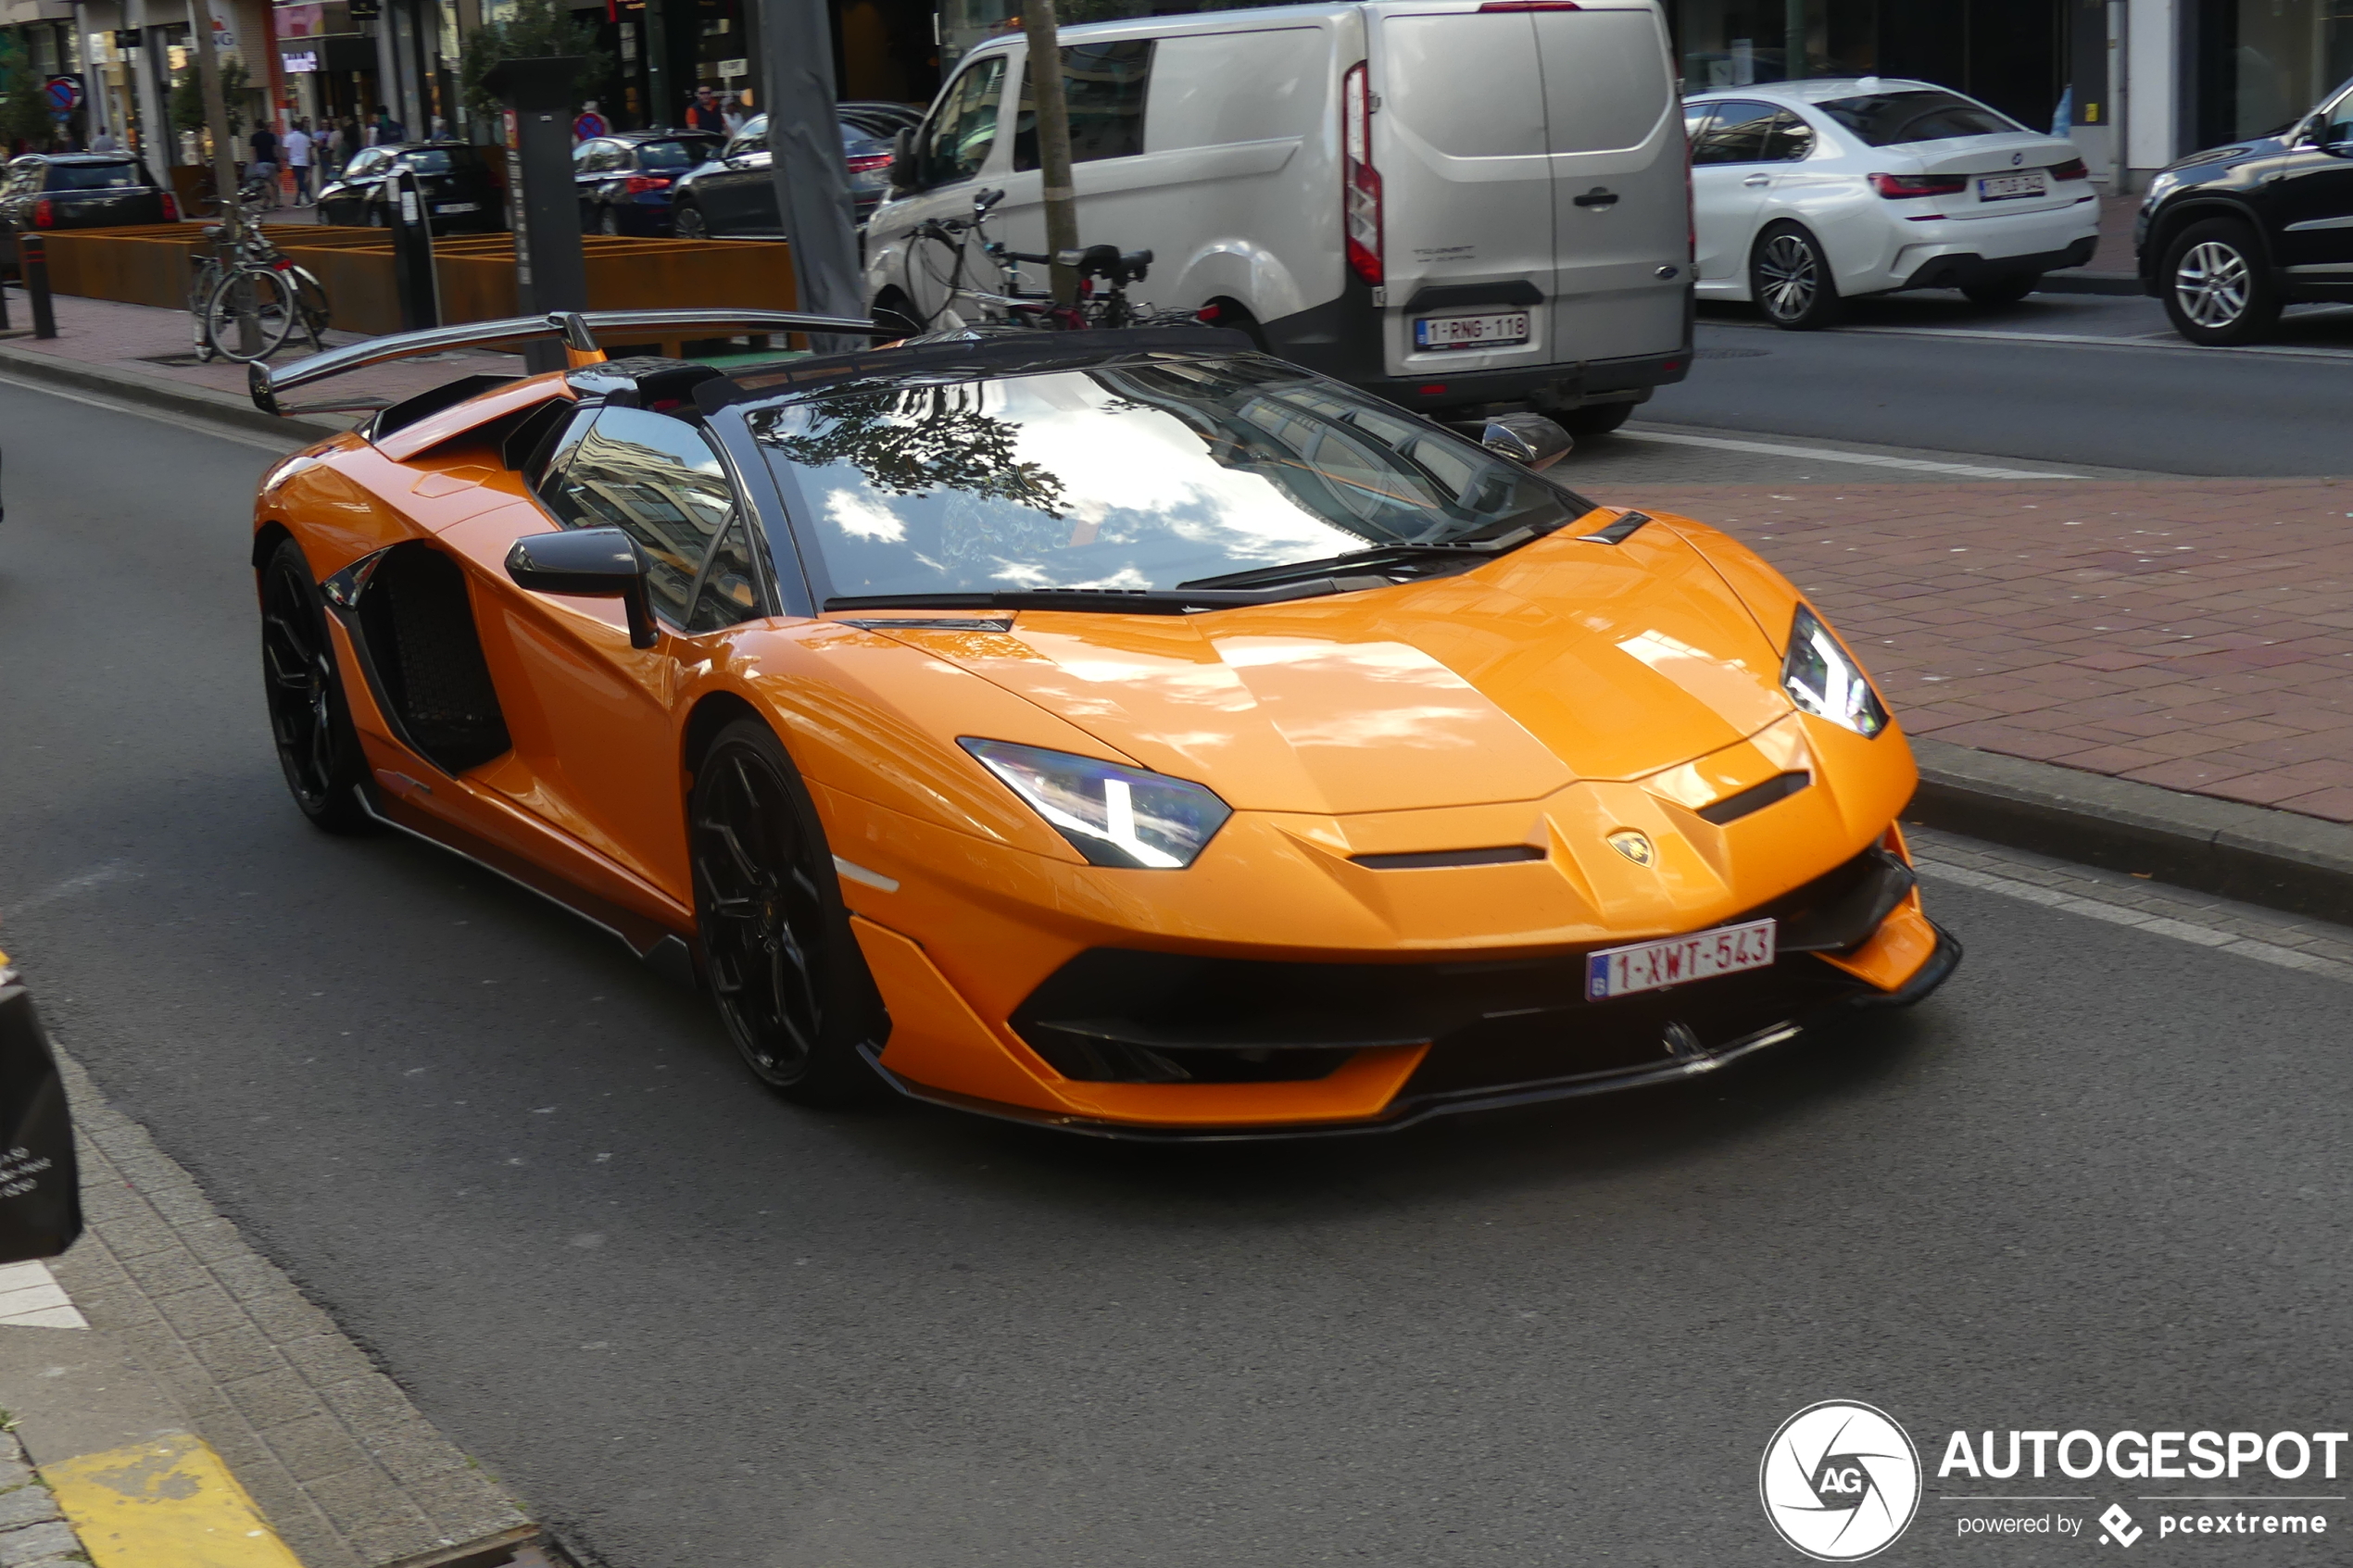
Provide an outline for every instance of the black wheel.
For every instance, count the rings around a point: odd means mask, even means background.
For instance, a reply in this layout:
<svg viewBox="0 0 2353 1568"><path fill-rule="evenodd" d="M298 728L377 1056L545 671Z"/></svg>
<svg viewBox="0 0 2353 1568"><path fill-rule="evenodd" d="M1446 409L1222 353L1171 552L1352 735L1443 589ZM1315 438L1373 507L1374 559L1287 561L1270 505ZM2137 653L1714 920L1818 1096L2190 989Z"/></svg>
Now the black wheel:
<svg viewBox="0 0 2353 1568"><path fill-rule="evenodd" d="M2253 233L2242 223L2225 217L2191 224L2169 245L2160 277L2165 307L2175 330L2188 341L2203 345L2221 346L2257 342L2270 333L2283 307Z"/></svg>
<svg viewBox="0 0 2353 1568"><path fill-rule="evenodd" d="M1753 297L1770 322L1787 331L1812 331L1831 325L1839 315L1840 300L1826 257L1817 238L1797 224L1785 222L1771 225L1760 236L1751 258L1750 278Z"/></svg>
<svg viewBox="0 0 2353 1568"><path fill-rule="evenodd" d="M673 205L673 225L675 237L683 239L707 239L711 237L707 221L698 206L688 202L680 202Z"/></svg>
<svg viewBox="0 0 2353 1568"><path fill-rule="evenodd" d="M739 719L722 731L697 770L691 798L690 853L705 972L730 1037L754 1075L786 1097L807 1104L837 1106L878 1098L883 1085L858 1051L859 1044L882 1037L879 999L849 925L834 865L812 802L781 743L762 722Z"/></svg>
<svg viewBox="0 0 2353 1568"><path fill-rule="evenodd" d="M372 822L358 796L369 772L348 712L325 622L325 607L299 546L291 539L282 542L260 573L263 671L274 743L287 784L300 810L316 825L333 834L367 832Z"/></svg>
<svg viewBox="0 0 2353 1568"><path fill-rule="evenodd" d="M1637 405L1629 401L1591 405L1551 412L1550 416L1572 435L1580 439L1606 434L1620 428L1630 416Z"/></svg>
<svg viewBox="0 0 2353 1568"><path fill-rule="evenodd" d="M925 330L917 321L905 297L893 290L878 297L872 311L872 319L876 326L889 331L900 337L917 336Z"/></svg>
<svg viewBox="0 0 2353 1568"><path fill-rule="evenodd" d="M2008 275L1962 286L1960 292L1972 303L1988 307L2020 303L2035 291L2042 280L2040 272Z"/></svg>

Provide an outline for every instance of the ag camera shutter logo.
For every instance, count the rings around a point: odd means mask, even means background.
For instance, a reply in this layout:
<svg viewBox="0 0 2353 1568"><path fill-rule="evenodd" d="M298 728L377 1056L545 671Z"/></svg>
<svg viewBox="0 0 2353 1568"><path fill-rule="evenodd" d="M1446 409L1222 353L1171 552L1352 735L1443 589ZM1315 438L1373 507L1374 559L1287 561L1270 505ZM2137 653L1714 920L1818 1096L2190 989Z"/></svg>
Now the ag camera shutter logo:
<svg viewBox="0 0 2353 1568"><path fill-rule="evenodd" d="M1921 1494L1921 1466L1916 1448L1899 1424L1877 1408L1853 1401L1829 1400L1810 1406L1786 1420L1769 1440L1759 1471L1760 1496L1769 1523L1790 1546L1816 1561L1844 1562L1869 1558L1898 1539L1914 1517Z"/></svg>

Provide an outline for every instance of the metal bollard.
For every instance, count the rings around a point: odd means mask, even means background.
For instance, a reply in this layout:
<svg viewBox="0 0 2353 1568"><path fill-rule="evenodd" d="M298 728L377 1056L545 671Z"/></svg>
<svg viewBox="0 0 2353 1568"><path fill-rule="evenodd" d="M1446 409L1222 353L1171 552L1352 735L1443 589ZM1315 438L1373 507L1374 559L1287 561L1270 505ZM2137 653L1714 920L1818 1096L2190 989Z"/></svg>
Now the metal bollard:
<svg viewBox="0 0 2353 1568"><path fill-rule="evenodd" d="M51 300L45 256L45 243L41 236L26 234L18 238L19 270L30 301L35 339L54 339L57 336Z"/></svg>

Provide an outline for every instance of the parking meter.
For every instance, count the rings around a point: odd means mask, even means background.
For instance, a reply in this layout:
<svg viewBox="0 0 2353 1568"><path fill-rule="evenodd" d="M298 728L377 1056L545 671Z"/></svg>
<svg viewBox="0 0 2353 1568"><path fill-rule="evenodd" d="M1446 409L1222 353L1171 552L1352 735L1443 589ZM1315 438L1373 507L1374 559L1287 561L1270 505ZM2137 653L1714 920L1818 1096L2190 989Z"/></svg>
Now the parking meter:
<svg viewBox="0 0 2353 1568"><path fill-rule="evenodd" d="M576 56L514 57L499 62L484 76L484 87L503 102L510 228L514 238L519 315L534 316L588 308L577 196L572 167L572 92L584 60ZM526 367L535 373L563 368L563 346L551 340L536 340L525 345Z"/></svg>
<svg viewBox="0 0 2353 1568"><path fill-rule="evenodd" d="M404 168L394 177L390 217L396 300L402 332L434 328L442 324L437 276L434 261L429 208L416 171Z"/></svg>

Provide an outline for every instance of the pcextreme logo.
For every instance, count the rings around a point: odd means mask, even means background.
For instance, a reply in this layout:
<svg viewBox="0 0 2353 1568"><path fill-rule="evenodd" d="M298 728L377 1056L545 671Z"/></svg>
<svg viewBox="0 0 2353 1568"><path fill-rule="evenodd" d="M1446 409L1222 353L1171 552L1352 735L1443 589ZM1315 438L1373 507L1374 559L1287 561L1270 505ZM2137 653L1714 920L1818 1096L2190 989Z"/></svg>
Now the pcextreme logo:
<svg viewBox="0 0 2353 1568"><path fill-rule="evenodd" d="M1817 1561L1844 1562L1869 1558L1895 1541L1911 1523L1920 1500L1922 1470L1917 1449L1901 1426L1877 1408L1855 1401L1827 1400L1806 1408L1785 1421L1769 1440L1759 1471L1760 1498L1771 1525L1793 1549Z"/></svg>

